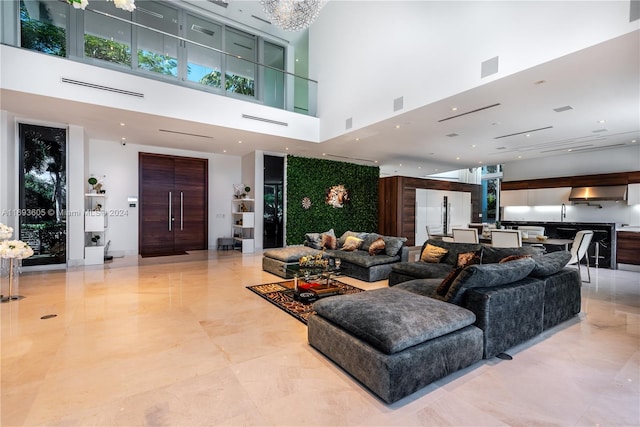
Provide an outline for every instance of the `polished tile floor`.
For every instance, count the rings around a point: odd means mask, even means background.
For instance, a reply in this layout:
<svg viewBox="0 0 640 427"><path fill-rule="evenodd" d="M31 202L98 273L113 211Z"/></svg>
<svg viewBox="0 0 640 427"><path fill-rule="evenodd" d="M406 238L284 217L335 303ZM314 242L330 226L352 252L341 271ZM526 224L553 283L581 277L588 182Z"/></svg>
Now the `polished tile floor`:
<svg viewBox="0 0 640 427"><path fill-rule="evenodd" d="M322 426L429 426L433 425L486 426L636 426L640 424L640 273L592 268L592 284L584 284L582 314L524 345L509 350L514 360L483 360L390 406L385 404L307 344L306 326L245 289L247 285L275 281L276 277L261 270L261 254L245 255L233 251L203 252L182 256L148 259L120 258L102 267L89 267L58 271L22 273L19 291L26 299L1 305L1 426L205 426L209 425ZM345 282L368 289L387 286L386 281L369 284L346 278ZM41 319L53 313L57 317Z"/></svg>

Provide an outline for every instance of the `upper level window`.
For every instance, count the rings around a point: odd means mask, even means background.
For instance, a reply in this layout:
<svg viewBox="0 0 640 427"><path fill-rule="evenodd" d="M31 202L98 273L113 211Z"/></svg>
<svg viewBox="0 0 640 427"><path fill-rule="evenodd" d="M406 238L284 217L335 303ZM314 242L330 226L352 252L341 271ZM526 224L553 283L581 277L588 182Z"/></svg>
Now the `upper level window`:
<svg viewBox="0 0 640 427"><path fill-rule="evenodd" d="M147 27L153 28L162 32L155 31L142 27L137 27L137 54L138 68L145 70L170 76L178 76L178 56L179 40L168 35L178 36L179 29L178 18L178 10L169 7L159 2L145 1L138 1L135 13L135 21Z"/></svg>
<svg viewBox="0 0 640 427"><path fill-rule="evenodd" d="M101 14L95 13L84 13L84 56L130 67L132 59L131 54L131 24L117 20ZM131 19L131 13L114 7L112 3L104 1L98 1L92 0L91 5L92 9L129 20Z"/></svg>
<svg viewBox="0 0 640 427"><path fill-rule="evenodd" d="M20 7L21 39L21 47L38 51L58 56L66 57L67 53L66 33L67 23L67 14L69 10L69 6L61 2L57 2L38 0L20 0Z"/></svg>

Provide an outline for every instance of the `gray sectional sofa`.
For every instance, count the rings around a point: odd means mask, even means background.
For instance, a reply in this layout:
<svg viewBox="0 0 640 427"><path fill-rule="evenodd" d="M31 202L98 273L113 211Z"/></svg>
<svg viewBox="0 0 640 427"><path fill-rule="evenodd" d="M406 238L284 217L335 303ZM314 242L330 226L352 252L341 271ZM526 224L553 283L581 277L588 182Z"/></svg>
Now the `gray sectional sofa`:
<svg viewBox="0 0 640 427"><path fill-rule="evenodd" d="M581 284L577 269L564 267L570 258L569 252L564 251L511 260L507 262L470 265L461 269L446 291L442 291L443 278L412 279L390 287L357 294L332 297L314 303L315 314L308 319L308 342L357 379L387 403L394 402L453 372L499 354L538 335L542 332L577 315L581 307Z"/></svg>
<svg viewBox="0 0 640 427"><path fill-rule="evenodd" d="M339 238L335 238L335 249L324 249L325 256L341 259L340 274L368 282L372 282L387 279L394 265L399 262L408 261L409 249L405 244L406 238L380 235L376 233L356 232L347 231ZM333 230L323 233L307 233L304 245L293 245L281 248L266 250L263 254L262 266L263 270L284 278L293 278L290 274L286 273L285 266L297 263L301 256L314 256L323 252L322 243L322 234L333 234ZM357 249L350 251L343 250L346 239L349 235L356 236L362 240L362 245ZM371 244L380 238L385 242L384 250L372 256L369 251Z"/></svg>

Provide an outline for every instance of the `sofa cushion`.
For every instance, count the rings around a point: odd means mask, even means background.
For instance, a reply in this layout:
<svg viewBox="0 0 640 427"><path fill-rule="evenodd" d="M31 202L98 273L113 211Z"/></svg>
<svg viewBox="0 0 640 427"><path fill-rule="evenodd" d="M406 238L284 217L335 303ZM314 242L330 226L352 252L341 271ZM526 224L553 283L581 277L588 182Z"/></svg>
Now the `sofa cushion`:
<svg viewBox="0 0 640 427"><path fill-rule="evenodd" d="M438 299L442 300L443 298L437 295L436 292L437 287L440 285L441 281L440 279L413 279L415 280L410 280L400 283L393 288L396 289L400 289L414 293L419 295Z"/></svg>
<svg viewBox="0 0 640 427"><path fill-rule="evenodd" d="M423 250L420 257L420 261L430 263L439 263L449 250L430 244L427 244Z"/></svg>
<svg viewBox="0 0 640 427"><path fill-rule="evenodd" d="M368 252L370 256L374 256L378 254L383 253L385 250L385 242L383 238L379 237L377 240L372 243L369 247Z"/></svg>
<svg viewBox="0 0 640 427"><path fill-rule="evenodd" d="M268 258L272 258L287 263L298 262L302 256L314 256L321 252L320 250L314 249L310 247L301 245L293 245L282 248L271 249L264 251L263 255Z"/></svg>
<svg viewBox="0 0 640 427"><path fill-rule="evenodd" d="M390 256L396 256L399 252L403 246L407 239L408 238L402 237L383 236L385 244L385 253Z"/></svg>
<svg viewBox="0 0 640 427"><path fill-rule="evenodd" d="M353 251L358 249L362 246L363 240L355 236L348 236L340 247L341 250L346 251Z"/></svg>
<svg viewBox="0 0 640 427"><path fill-rule="evenodd" d="M549 276L562 270L567 264L571 258L571 253L568 251L557 251L555 252L551 252L540 256L532 257L535 262L535 266L533 270L529 275L537 278Z"/></svg>
<svg viewBox="0 0 640 427"><path fill-rule="evenodd" d="M492 287L504 285L520 280L529 275L535 266L535 261L531 258L524 258L501 264L497 263L489 264L472 265L463 269L451 285L445 297L446 301L456 304L460 304L463 296L467 289L478 287Z"/></svg>
<svg viewBox="0 0 640 427"><path fill-rule="evenodd" d="M499 263L500 260L512 255L529 255L533 256L541 254L542 249L530 245L517 248L495 248L488 245L484 245L482 252L481 264Z"/></svg>
<svg viewBox="0 0 640 427"><path fill-rule="evenodd" d="M413 293L393 288L384 288L365 292L323 299L313 304L314 310L321 316L342 328L386 354L393 354L413 346L461 329L475 322L475 315L469 310L430 298L419 298Z"/></svg>
<svg viewBox="0 0 640 427"><path fill-rule="evenodd" d="M482 250L483 248L482 244L464 243L446 242L441 240L429 239L425 244L429 244L437 246L446 249L448 252L440 262L450 264L448 265L454 266L456 265L459 253L472 252L477 252Z"/></svg>
<svg viewBox="0 0 640 427"><path fill-rule="evenodd" d="M367 268L378 265L395 263L400 261L400 256L390 257L382 253L371 257L368 252L361 249L352 252L344 251L331 251L329 255L339 258L344 262L347 262L362 267Z"/></svg>
<svg viewBox="0 0 640 427"><path fill-rule="evenodd" d="M467 266L480 263L480 254L476 252L467 252L463 253L458 253L458 260L455 268L445 277L436 290L436 294L442 296L446 296L451 285L457 277L462 270Z"/></svg>
<svg viewBox="0 0 640 427"><path fill-rule="evenodd" d="M434 278L444 278L452 270L452 266L448 264L436 263L429 263L421 261L417 261L415 262L399 262L392 267L393 271L403 275L413 277L417 279Z"/></svg>

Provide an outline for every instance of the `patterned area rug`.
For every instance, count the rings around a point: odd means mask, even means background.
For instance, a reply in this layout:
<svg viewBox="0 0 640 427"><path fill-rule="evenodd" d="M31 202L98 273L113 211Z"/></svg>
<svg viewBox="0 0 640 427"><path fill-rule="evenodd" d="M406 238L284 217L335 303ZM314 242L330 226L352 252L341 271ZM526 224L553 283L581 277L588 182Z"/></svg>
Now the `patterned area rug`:
<svg viewBox="0 0 640 427"><path fill-rule="evenodd" d="M290 281L285 281L259 285L247 286L248 289L261 297L265 299L305 324L307 324L307 320L310 315L315 313L311 303L305 303L297 301L293 298L293 292L294 284L291 279ZM341 288L341 294L352 294L365 291L364 290L333 279L332 282Z"/></svg>

